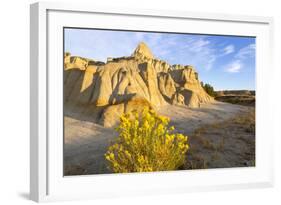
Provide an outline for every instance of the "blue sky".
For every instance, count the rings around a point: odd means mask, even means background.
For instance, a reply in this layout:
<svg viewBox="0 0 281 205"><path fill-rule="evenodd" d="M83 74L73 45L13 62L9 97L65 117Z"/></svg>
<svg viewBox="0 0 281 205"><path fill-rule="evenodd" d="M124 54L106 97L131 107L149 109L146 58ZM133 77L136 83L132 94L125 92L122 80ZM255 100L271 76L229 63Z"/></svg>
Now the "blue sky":
<svg viewBox="0 0 281 205"><path fill-rule="evenodd" d="M102 61L106 61L107 57L113 57L130 56L133 52L139 42L145 42L151 50L155 57L166 61L171 64L193 65L199 74L200 80L206 83L210 83L216 90L233 89L255 89L255 38L248 37L228 36L203 35L189 34L154 33L146 32L115 31L88 29L69 29L68 27L65 31L65 51L71 52L71 55L76 55Z"/></svg>

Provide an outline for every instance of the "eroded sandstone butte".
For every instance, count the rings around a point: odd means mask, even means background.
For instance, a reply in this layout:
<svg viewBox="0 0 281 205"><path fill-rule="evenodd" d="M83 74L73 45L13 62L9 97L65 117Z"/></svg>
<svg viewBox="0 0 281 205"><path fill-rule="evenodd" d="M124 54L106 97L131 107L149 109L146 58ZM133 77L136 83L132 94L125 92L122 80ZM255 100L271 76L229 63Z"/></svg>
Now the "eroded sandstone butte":
<svg viewBox="0 0 281 205"><path fill-rule="evenodd" d="M65 53L64 60L64 114L82 120L87 120L95 122L107 127L113 127L118 123L120 115L135 110L140 111L146 106L156 110L161 107L169 104L186 106L193 108L200 107L200 103L207 103L213 101L213 98L208 95L201 86L197 73L193 67L189 65L184 66L180 65L170 65L166 62L155 58L150 50L145 43L140 43L131 56L127 57L113 58L108 58L106 63L80 57L72 56L69 53Z"/></svg>

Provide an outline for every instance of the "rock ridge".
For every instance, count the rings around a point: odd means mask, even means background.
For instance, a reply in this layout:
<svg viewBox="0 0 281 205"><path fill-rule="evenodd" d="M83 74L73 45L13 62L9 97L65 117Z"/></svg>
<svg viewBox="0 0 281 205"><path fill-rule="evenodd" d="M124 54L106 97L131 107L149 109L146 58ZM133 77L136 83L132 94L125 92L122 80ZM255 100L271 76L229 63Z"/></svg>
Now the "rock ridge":
<svg viewBox="0 0 281 205"><path fill-rule="evenodd" d="M212 102L214 99L205 92L200 83L198 75L193 66L189 65L170 65L165 61L155 58L148 46L142 41L134 51L132 55L127 57L113 58L108 58L106 63L90 59L77 56L73 56L69 53L65 53L64 58L64 98L65 114L74 117L81 118L95 122L107 127L112 127L117 125L120 115L135 110L140 111L146 106L156 110L162 106L169 104L191 107L192 108L200 107L200 104Z"/></svg>

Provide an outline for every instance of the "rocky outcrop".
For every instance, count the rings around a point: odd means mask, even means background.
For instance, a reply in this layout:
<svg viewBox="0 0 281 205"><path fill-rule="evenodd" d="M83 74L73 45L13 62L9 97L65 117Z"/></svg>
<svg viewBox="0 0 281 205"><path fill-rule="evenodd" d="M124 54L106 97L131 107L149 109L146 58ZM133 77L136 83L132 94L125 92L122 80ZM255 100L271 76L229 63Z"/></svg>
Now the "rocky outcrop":
<svg viewBox="0 0 281 205"><path fill-rule="evenodd" d="M118 104L114 104L107 107L104 110L99 121L99 123L103 125L105 127L112 127L118 124L120 116L123 113L128 113L133 111L142 112L144 107L147 107L153 109L153 108L149 102L144 98L140 96L134 96L129 100L125 101Z"/></svg>
<svg viewBox="0 0 281 205"><path fill-rule="evenodd" d="M139 59L154 59L154 57L151 51L144 42L141 42L137 47L132 55L132 57Z"/></svg>
<svg viewBox="0 0 281 205"><path fill-rule="evenodd" d="M214 99L208 95L201 86L198 75L192 66L170 65L166 62L155 58L150 50L144 43L140 43L131 56L127 57L113 58L108 58L107 62L105 63L85 58L70 55L70 53L65 53L64 60L64 98L65 114L80 118L88 118L85 120L90 120L101 124L106 127L110 127L115 126L118 122L121 114L134 110L140 111L147 106L156 110L160 107L169 104L180 105L190 107L200 107L200 103L206 103L210 102Z"/></svg>

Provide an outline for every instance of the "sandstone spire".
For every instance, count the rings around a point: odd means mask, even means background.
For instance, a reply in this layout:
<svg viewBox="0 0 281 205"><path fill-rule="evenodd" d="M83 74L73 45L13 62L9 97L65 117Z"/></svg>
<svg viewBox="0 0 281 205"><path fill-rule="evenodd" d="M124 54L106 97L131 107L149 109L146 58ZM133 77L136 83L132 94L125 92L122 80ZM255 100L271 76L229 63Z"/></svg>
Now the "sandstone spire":
<svg viewBox="0 0 281 205"><path fill-rule="evenodd" d="M134 52L132 56L134 56L134 57L143 59L144 58L153 59L154 57L151 51L147 45L143 42L140 42Z"/></svg>

